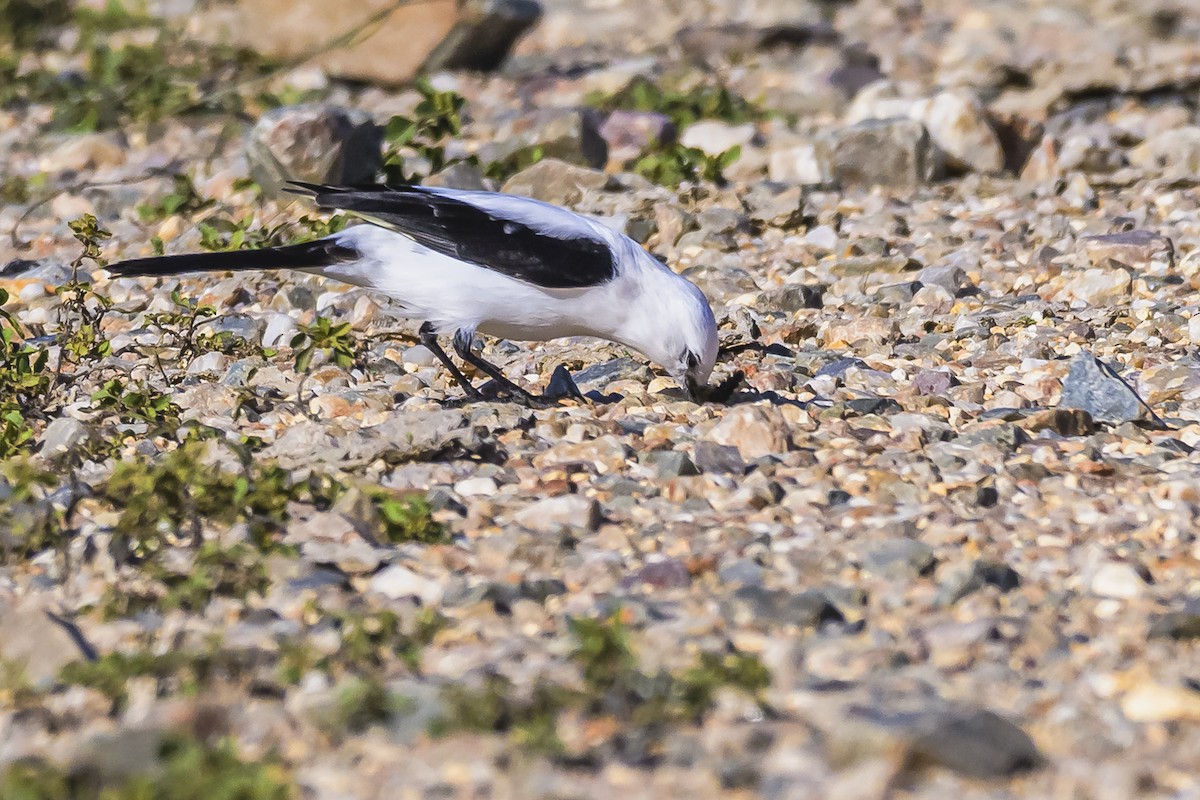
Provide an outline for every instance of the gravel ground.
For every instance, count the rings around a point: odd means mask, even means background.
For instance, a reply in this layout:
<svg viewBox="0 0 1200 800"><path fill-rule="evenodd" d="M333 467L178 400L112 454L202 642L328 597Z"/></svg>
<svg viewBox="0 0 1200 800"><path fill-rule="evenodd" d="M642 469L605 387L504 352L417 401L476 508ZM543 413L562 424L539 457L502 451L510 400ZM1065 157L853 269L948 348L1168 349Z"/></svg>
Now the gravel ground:
<svg viewBox="0 0 1200 800"><path fill-rule="evenodd" d="M637 355L598 341L484 342L484 355L532 389L565 364L588 397L537 410L502 401L469 404L386 299L295 272L111 281L97 269L93 289L113 303L76 358L54 334L80 330L80 310L56 296L81 248L65 222L91 212L113 236L99 243L105 259L194 250L218 219L301 225L304 203L249 190L240 179L270 171L252 146L303 111L274 112L253 134L245 116L189 115L84 133L55 131L48 103L0 112L0 177L34 181L0 207L7 308L60 374L20 400L30 439L12 445L0 499L0 765L49 764L83 786L163 769L163 742L184 735L211 755L221 740L305 798L762 796L767 798L1200 797L1200 595L1194 521L1200 505L1200 190L1200 12L1183 3L1104 0L621 3L547 0L546 14L498 75L435 74L433 86L465 97L465 127L446 152L492 160L538 143L549 158L507 178L506 189L560 202L626 230L699 285L712 301L727 349L715 378L745 371L745 383L727 404L696 405ZM667 116L578 112L641 76L663 85L726 87L753 110L683 124L678 141L713 155L741 146L723 177L664 186L628 169L651 136L670 137ZM376 120L416 112L417 92L342 85L302 66L273 81ZM469 166L430 179L457 186L484 180ZM351 330L320 339L318 317ZM311 341L313 363L297 371L296 353ZM279 160L304 160L288 137Z"/></svg>

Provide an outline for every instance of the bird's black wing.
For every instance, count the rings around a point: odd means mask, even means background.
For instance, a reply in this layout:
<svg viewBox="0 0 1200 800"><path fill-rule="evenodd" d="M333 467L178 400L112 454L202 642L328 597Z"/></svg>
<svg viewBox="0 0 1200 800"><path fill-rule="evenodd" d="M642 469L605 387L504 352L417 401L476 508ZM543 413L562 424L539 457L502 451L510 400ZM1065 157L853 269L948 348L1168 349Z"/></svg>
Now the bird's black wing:
<svg viewBox="0 0 1200 800"><path fill-rule="evenodd" d="M399 232L435 251L544 288L562 289L591 287L611 281L616 275L616 261L609 244L569 211L510 196L436 189L417 186L347 188L297 183L294 191L312 196L320 208L344 210Z"/></svg>

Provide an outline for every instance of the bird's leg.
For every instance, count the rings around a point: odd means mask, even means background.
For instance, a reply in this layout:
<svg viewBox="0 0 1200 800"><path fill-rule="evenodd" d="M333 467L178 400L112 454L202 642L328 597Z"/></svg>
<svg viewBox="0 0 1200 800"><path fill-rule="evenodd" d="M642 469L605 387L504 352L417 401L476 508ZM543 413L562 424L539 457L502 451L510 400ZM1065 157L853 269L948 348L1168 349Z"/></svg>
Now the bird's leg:
<svg viewBox="0 0 1200 800"><path fill-rule="evenodd" d="M425 321L419 331L420 342L436 356L461 386L468 397L475 400L482 399L482 395L462 373L445 352L438 343L436 331L431 323ZM457 336L456 338L456 350L457 348Z"/></svg>
<svg viewBox="0 0 1200 800"><path fill-rule="evenodd" d="M496 367L480 357L474 354L471 348L473 333L467 329L461 329L454 334L453 345L456 352L462 359L490 377L511 393L527 402L536 402L537 398L510 380Z"/></svg>

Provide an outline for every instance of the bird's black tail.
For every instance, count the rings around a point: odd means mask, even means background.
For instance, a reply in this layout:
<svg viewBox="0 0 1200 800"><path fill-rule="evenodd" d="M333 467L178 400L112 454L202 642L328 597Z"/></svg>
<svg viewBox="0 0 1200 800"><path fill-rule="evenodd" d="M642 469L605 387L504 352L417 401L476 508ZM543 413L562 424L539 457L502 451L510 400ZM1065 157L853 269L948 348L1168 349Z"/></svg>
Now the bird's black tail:
<svg viewBox="0 0 1200 800"><path fill-rule="evenodd" d="M306 243L253 250L242 250L218 252L182 254L129 260L106 266L107 271L115 277L172 275L195 272L318 268L352 260L360 257L356 250L329 239L324 239Z"/></svg>

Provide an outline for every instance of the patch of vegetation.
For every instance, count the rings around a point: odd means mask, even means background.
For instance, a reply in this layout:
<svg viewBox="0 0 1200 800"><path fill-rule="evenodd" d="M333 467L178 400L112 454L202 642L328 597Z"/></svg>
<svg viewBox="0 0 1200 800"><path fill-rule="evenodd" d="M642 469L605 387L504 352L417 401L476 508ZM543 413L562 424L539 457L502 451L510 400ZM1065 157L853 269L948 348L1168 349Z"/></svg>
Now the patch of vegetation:
<svg viewBox="0 0 1200 800"><path fill-rule="evenodd" d="M368 490L368 496L383 523L385 540L391 543L416 542L426 544L445 543L448 539L447 532L444 527L433 519L431 506L425 496L411 493L400 495L382 489Z"/></svg>
<svg viewBox="0 0 1200 800"><path fill-rule="evenodd" d="M676 143L658 148L639 157L632 165L632 171L657 184L674 188L679 186L682 182L703 180L721 184L725 182L723 170L740 158L741 147L736 145L718 155L712 156L697 148L686 147Z"/></svg>
<svg viewBox="0 0 1200 800"><path fill-rule="evenodd" d="M349 323L333 324L327 317L319 316L312 325L299 326L299 331L291 340L290 345L294 350L294 366L297 373L305 373L309 370L313 356L318 352L324 353L329 361L344 369L349 369L355 362L358 356L359 346Z"/></svg>
<svg viewBox="0 0 1200 800"><path fill-rule="evenodd" d="M758 121L766 117L765 111L745 98L734 93L724 86L699 85L685 89L667 88L641 76L614 94L594 93L584 100L587 104L607 113L617 110L652 111L666 115L679 131L698 121L712 119L734 124Z"/></svg>
<svg viewBox="0 0 1200 800"><path fill-rule="evenodd" d="M42 551L65 548L68 528L67 521L72 512L72 508L58 508L47 500L48 493L58 487L60 479L55 473L36 465L28 459L20 458L0 462L0 469L9 495L0 508L0 563L10 563L15 559L26 559Z"/></svg>
<svg viewBox="0 0 1200 800"><path fill-rule="evenodd" d="M76 56L83 66L76 72L64 75L45 65L28 68L22 65L19 52L0 57L0 105L50 104L54 109L56 127L77 132L99 130L129 123L150 123L187 113L201 111L231 113L243 112L247 101L235 88L266 73L266 66L258 56L226 46L205 45L170 28L164 21L127 12L120 4L112 4L101 12L79 10L71 21L79 32ZM111 35L114 31L138 27L155 35L153 41L144 44L145 37L123 41ZM24 31L34 30L18 16L13 36L28 38ZM25 0L7 0L7 6L37 6L36 14L44 4ZM59 15L35 35L68 22ZM52 0L49 5L56 8L62 0Z"/></svg>
<svg viewBox="0 0 1200 800"><path fill-rule="evenodd" d="M404 705L403 699L393 693L375 676L360 677L356 676L343 681L338 687L335 706L329 718L325 720L323 726L328 734L339 736L349 733L361 733L374 725L387 723Z"/></svg>
<svg viewBox="0 0 1200 800"><path fill-rule="evenodd" d="M385 136L386 146L384 165L386 178L389 183L419 183L423 178L448 166L445 151L446 143L462 131L462 111L466 101L461 95L451 91L437 91L428 81L420 80L414 86L422 97L411 117L394 116L387 125ZM425 169L423 174L410 169L409 163L415 159L422 162Z"/></svg>
<svg viewBox="0 0 1200 800"><path fill-rule="evenodd" d="M701 723L713 706L718 691L731 688L759 699L770 683L769 673L755 656L735 651L701 654L695 665L680 673L661 672L654 674L642 672L629 645L627 630L616 614L604 619L578 619L570 624L576 644L572 657L582 672L584 689L576 690L541 681L534 685L528 697L518 697L509 681L497 676L488 677L481 688L448 687L443 698L448 712L431 727L435 736L460 729L512 734L519 744L548 755L561 753L563 745L557 731L557 719L568 710L592 720L608 718L618 721L620 730L607 744L636 762L648 758L669 728Z"/></svg>
<svg viewBox="0 0 1200 800"><path fill-rule="evenodd" d="M95 408L116 415L122 422L130 424L144 423L155 433L172 433L178 428L180 409L171 400L170 396L156 391L145 383L131 381L125 382L118 378L111 378L90 396Z"/></svg>
<svg viewBox="0 0 1200 800"><path fill-rule="evenodd" d="M249 761L241 759L231 741L208 742L184 734L174 734L165 738L158 750L156 764L144 774L108 779L102 782L95 775L84 772L72 775L42 760L23 760L10 765L0 772L0 796L9 800L206 800L210 798L229 800L288 800L296 795L284 768L272 759Z"/></svg>
<svg viewBox="0 0 1200 800"><path fill-rule="evenodd" d="M171 293L172 310L146 314L146 323L157 329L160 335L152 354L164 378L168 377L161 358L162 346L173 351L175 364L184 370L197 356L210 352L220 352L235 358L258 356L269 358L275 355L276 351L262 347L230 331L213 332L201 330L204 324L217 318L217 312L215 307L184 296L177 288Z"/></svg>
<svg viewBox="0 0 1200 800"><path fill-rule="evenodd" d="M138 204L136 208L139 218L146 223L158 222L177 214L190 215L206 209L212 205L212 201L200 196L190 175L180 173L173 176L173 187L171 192L155 201Z"/></svg>
<svg viewBox="0 0 1200 800"><path fill-rule="evenodd" d="M43 400L50 387L51 376L47 369L48 351L33 347L24 342L25 332L14 316L2 307L9 301L9 293L0 287L0 459L6 459L24 450L35 433L26 418L27 411Z"/></svg>
<svg viewBox="0 0 1200 800"><path fill-rule="evenodd" d="M305 215L295 221L286 221L273 226L257 225L255 216L252 212L237 219L226 216L213 216L199 223L198 228L201 234L200 247L205 250L220 252L245 249L256 249L302 243L343 231L350 221L350 215L336 214L328 218L322 218Z"/></svg>
<svg viewBox="0 0 1200 800"><path fill-rule="evenodd" d="M68 22L71 16L71 3L67 0L0 0L0 45L8 45L15 48L26 48L39 43L48 33Z"/></svg>

